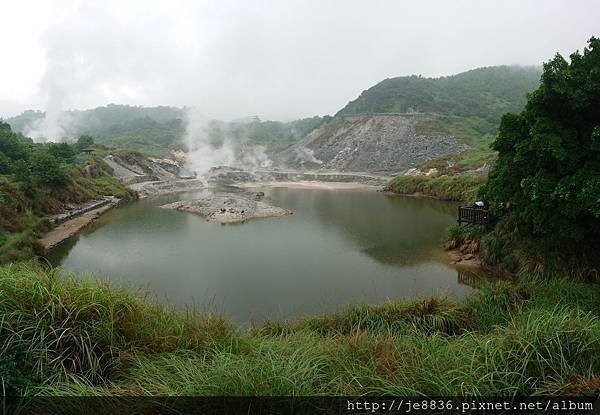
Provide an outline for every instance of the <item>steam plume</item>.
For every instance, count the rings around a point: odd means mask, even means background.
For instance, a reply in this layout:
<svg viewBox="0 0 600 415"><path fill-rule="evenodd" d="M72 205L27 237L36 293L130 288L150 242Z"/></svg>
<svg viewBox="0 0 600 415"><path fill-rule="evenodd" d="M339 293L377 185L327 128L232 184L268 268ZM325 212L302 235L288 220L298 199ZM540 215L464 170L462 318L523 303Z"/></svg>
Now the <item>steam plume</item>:
<svg viewBox="0 0 600 415"><path fill-rule="evenodd" d="M235 167L250 171L270 167L272 163L263 146L248 143L247 137L235 138L229 136L225 128L223 139L216 139L211 134L211 120L195 109L189 108L186 114L186 120L187 126L184 141L188 150L186 158L186 168L200 175L206 174L211 168L224 166Z"/></svg>

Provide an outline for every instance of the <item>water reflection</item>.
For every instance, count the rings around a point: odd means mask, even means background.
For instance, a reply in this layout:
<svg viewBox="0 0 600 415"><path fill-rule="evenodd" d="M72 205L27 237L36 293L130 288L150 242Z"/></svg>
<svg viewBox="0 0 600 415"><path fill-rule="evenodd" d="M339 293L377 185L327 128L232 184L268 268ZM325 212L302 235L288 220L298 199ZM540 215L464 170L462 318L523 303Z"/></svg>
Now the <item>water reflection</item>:
<svg viewBox="0 0 600 415"><path fill-rule="evenodd" d="M194 305L198 308L216 310L241 323L334 311L353 303L369 303L442 294L458 297L468 294L474 288L449 265L439 246L445 227L454 222L454 205L431 200L410 198L390 198L380 193L360 191L281 189L263 189L272 203L296 211L293 216L252 221L240 226L223 226L206 222L193 214L161 209L159 205L182 198L190 199L198 196L194 192L130 204L111 211L90 229L53 252L51 260L69 270L94 272L101 277L136 287L147 286L163 301L178 305Z"/></svg>
<svg viewBox="0 0 600 415"><path fill-rule="evenodd" d="M269 195L274 202L283 207L302 205L304 209L298 213L319 220L322 226L343 233L358 244L361 252L384 264L391 265L411 265L438 260L447 261L438 252L444 229L455 220L456 204L412 197L390 196L373 192L357 191L319 191L300 189L275 188L270 190Z"/></svg>

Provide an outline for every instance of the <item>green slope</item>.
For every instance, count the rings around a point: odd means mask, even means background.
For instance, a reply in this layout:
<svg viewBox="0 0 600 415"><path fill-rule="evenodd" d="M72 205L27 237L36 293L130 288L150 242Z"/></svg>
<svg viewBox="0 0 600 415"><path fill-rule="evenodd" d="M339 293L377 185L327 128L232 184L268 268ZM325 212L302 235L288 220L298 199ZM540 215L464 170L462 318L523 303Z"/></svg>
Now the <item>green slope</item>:
<svg viewBox="0 0 600 415"><path fill-rule="evenodd" d="M477 117L496 122L505 112L517 112L521 110L526 101L526 93L537 87L541 73L539 68L531 67L498 66L475 69L455 75L438 78L426 78L414 75L387 79L363 92L357 99L348 103L338 114L345 115L366 113L429 112L462 117Z"/></svg>

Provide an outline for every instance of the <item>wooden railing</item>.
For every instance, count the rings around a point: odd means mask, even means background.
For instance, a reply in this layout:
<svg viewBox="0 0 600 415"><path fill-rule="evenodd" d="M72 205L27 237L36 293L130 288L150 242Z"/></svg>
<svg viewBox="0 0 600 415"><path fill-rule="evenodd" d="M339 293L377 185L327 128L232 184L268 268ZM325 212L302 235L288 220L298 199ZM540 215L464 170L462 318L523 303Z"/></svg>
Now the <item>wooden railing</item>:
<svg viewBox="0 0 600 415"><path fill-rule="evenodd" d="M488 209L474 207L460 206L458 212L458 223L460 224L465 223L478 224L487 226L491 225L491 218L490 213Z"/></svg>

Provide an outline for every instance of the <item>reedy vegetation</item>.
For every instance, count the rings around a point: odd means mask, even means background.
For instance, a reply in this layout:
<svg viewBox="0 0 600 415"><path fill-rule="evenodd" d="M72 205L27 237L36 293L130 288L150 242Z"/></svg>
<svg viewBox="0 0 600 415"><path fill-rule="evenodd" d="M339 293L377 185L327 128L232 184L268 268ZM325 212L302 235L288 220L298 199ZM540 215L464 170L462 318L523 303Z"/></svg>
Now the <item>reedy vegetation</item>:
<svg viewBox="0 0 600 415"><path fill-rule="evenodd" d="M547 281L521 274L518 283L492 282L460 304L437 298L400 303L352 307L338 313L301 319L294 322L271 322L254 329L236 329L217 316L177 310L157 305L150 297L141 298L124 289L88 278L59 275L59 271L29 264L0 267L0 371L6 393L35 395L300 395L319 394L500 395L564 393L598 394L600 366L600 290L590 289L589 285L558 279Z"/></svg>

